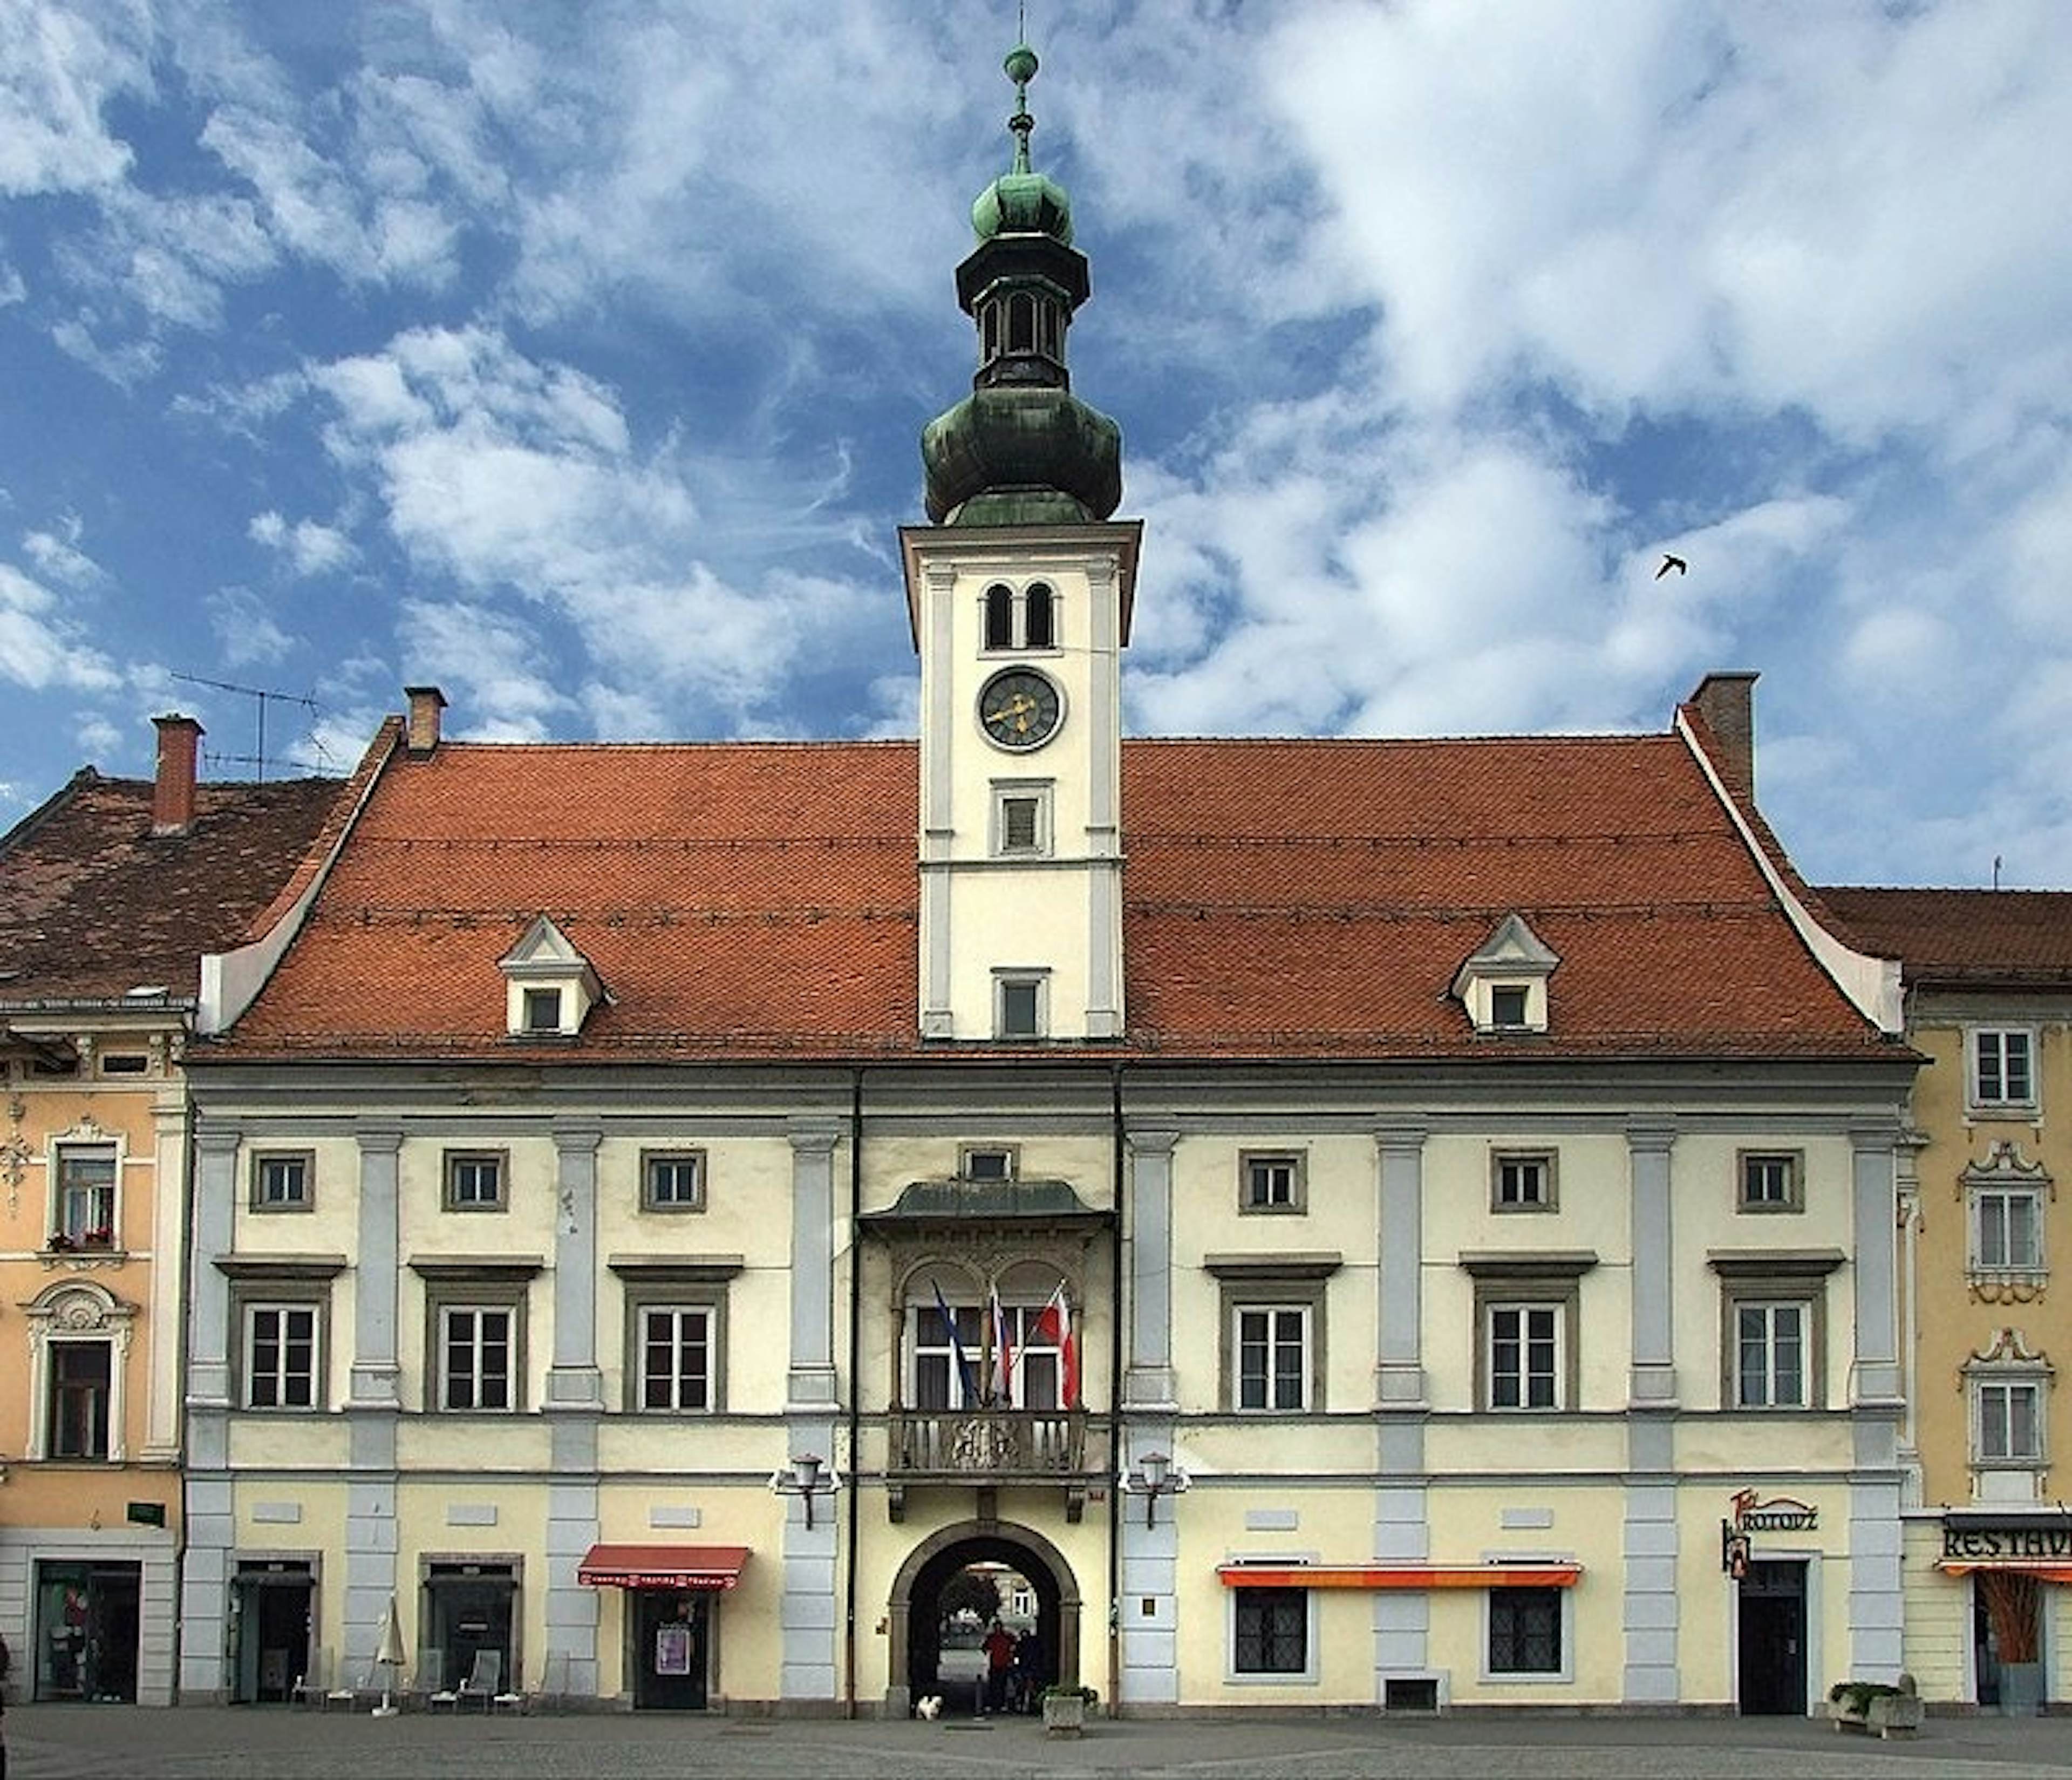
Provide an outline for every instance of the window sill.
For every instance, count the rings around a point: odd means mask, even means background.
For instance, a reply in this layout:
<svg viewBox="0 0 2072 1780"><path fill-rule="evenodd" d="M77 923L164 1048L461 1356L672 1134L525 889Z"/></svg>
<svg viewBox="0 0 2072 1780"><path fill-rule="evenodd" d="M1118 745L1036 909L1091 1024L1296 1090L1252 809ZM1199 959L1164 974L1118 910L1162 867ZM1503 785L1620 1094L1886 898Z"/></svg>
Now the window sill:
<svg viewBox="0 0 2072 1780"><path fill-rule="evenodd" d="M47 1246L36 1253L46 1271L63 1266L76 1270L121 1267L130 1260L130 1252L124 1248L94 1245L54 1248Z"/></svg>

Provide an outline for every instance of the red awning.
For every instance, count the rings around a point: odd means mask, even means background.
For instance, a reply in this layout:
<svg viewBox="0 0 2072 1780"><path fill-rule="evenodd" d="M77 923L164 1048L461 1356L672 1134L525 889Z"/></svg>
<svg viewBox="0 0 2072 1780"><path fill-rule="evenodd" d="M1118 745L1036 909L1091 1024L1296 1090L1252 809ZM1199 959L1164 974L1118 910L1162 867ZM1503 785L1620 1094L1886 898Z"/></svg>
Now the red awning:
<svg viewBox="0 0 2072 1780"><path fill-rule="evenodd" d="M1582 1566L1574 1562L1464 1565L1400 1564L1277 1566L1259 1564L1228 1564L1219 1567L1219 1578L1227 1587L1381 1589L1474 1588L1573 1586L1580 1578Z"/></svg>
<svg viewBox="0 0 2072 1780"><path fill-rule="evenodd" d="M593 1546L578 1566L577 1580L581 1585L639 1588L673 1588L723 1591L734 1588L751 1552L746 1547L602 1543Z"/></svg>

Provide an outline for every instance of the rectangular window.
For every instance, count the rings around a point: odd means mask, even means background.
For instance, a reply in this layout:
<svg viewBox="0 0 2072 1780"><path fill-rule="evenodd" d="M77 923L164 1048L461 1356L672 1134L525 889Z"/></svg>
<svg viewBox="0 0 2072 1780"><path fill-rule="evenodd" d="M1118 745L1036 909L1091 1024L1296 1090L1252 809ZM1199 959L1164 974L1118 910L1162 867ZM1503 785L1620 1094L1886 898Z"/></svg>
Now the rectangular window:
<svg viewBox="0 0 2072 1780"><path fill-rule="evenodd" d="M317 1406L319 1310L314 1304L254 1304L246 1306L244 1404L251 1409L310 1409Z"/></svg>
<svg viewBox="0 0 2072 1780"><path fill-rule="evenodd" d="M1980 1461L1985 1464L2038 1462L2042 1458L2041 1384L2033 1380L1975 1382L1974 1389L1977 1451Z"/></svg>
<svg viewBox="0 0 2072 1780"><path fill-rule="evenodd" d="M1041 974L1004 974L996 978L997 1035L1002 1039L1030 1039L1042 1037L1044 1028L1043 1012L1044 979Z"/></svg>
<svg viewBox="0 0 2072 1780"><path fill-rule="evenodd" d="M2041 1195L2031 1190L1977 1189L1974 1193L1974 1271L2033 1273L2042 1268Z"/></svg>
<svg viewBox="0 0 2072 1780"><path fill-rule="evenodd" d="M979 1374L984 1355L984 1311L974 1305L951 1305L949 1325L946 1325L938 1305L930 1300L911 1308L912 1401L917 1410L942 1410L975 1407L983 1389Z"/></svg>
<svg viewBox="0 0 2072 1780"><path fill-rule="evenodd" d="M1242 1188L1240 1209L1249 1212L1301 1212L1305 1204L1304 1161L1299 1154L1279 1152L1244 1155L1240 1160Z"/></svg>
<svg viewBox="0 0 2072 1780"><path fill-rule="evenodd" d="M1309 1669L1309 1591L1297 1588L1245 1588L1234 1590L1233 1671L1244 1675L1305 1675Z"/></svg>
<svg viewBox="0 0 2072 1780"><path fill-rule="evenodd" d="M713 1311L706 1306L656 1305L641 1309L641 1407L643 1410L678 1412L706 1411L713 1407L714 1344Z"/></svg>
<svg viewBox="0 0 2072 1780"><path fill-rule="evenodd" d="M505 1156L500 1152L450 1152L445 1159L446 1205L449 1210L497 1210L505 1208Z"/></svg>
<svg viewBox="0 0 2072 1780"><path fill-rule="evenodd" d="M1741 1300L1735 1304L1737 1405L1740 1408L1803 1407L1807 1403L1807 1340L1810 1320L1808 1306L1801 1301L1769 1302Z"/></svg>
<svg viewBox="0 0 2072 1780"><path fill-rule="evenodd" d="M2032 1034L2025 1029L1978 1029L1971 1034L1971 1076L1972 1103L1980 1106L2032 1106L2035 1102L2032 1065Z"/></svg>
<svg viewBox="0 0 2072 1780"><path fill-rule="evenodd" d="M1490 1590L1488 1600L1488 1672L1492 1675L1558 1676L1564 1672L1562 1590L1548 1588L1501 1588Z"/></svg>
<svg viewBox="0 0 2072 1780"><path fill-rule="evenodd" d="M508 1307L454 1304L443 1307L439 1312L439 1407L462 1411L507 1411L514 1407L514 1312Z"/></svg>
<svg viewBox="0 0 2072 1780"><path fill-rule="evenodd" d="M1558 1304L1497 1304L1486 1306L1487 1373L1490 1407L1496 1410L1561 1408L1563 1307Z"/></svg>
<svg viewBox="0 0 2072 1780"><path fill-rule="evenodd" d="M1233 1337L1236 1362L1236 1407L1241 1411L1301 1411L1309 1407L1310 1366L1309 1352L1309 1310L1307 1305L1239 1306L1235 1309Z"/></svg>
<svg viewBox="0 0 2072 1780"><path fill-rule="evenodd" d="M1552 1210L1555 1205L1554 1159L1550 1153L1498 1153L1492 1156L1492 1205L1497 1210Z"/></svg>
<svg viewBox="0 0 2072 1780"><path fill-rule="evenodd" d="M642 1160L643 1209L657 1211L697 1211L705 1209L705 1157L701 1152L644 1152Z"/></svg>
<svg viewBox="0 0 2072 1780"><path fill-rule="evenodd" d="M105 1340L55 1341L49 1346L50 1390L47 1451L53 1459L104 1460L109 1452L109 1410L112 1385L112 1344Z"/></svg>
<svg viewBox="0 0 2072 1780"><path fill-rule="evenodd" d="M1528 990L1522 986L1497 985L1490 989L1490 1020L1494 1028L1524 1028L1527 1024Z"/></svg>
<svg viewBox="0 0 2072 1780"><path fill-rule="evenodd" d="M523 991L523 1028L528 1032L557 1032L561 1028L561 991L557 987L525 987Z"/></svg>
<svg viewBox="0 0 2072 1780"><path fill-rule="evenodd" d="M1003 1181L1014 1178L1016 1153L1011 1147L967 1147L961 1153L959 1168L960 1177L969 1180Z"/></svg>
<svg viewBox="0 0 2072 1780"><path fill-rule="evenodd" d="M251 1205L256 1210L306 1210L313 1205L313 1158L309 1152L261 1153L253 1156Z"/></svg>
<svg viewBox="0 0 2072 1780"><path fill-rule="evenodd" d="M1790 1212L1803 1209L1802 1158L1796 1152L1743 1152L1739 1156L1739 1209L1748 1212Z"/></svg>
<svg viewBox="0 0 2072 1780"><path fill-rule="evenodd" d="M1002 1307L1011 1349L1005 1380L984 1308L967 1304L950 1307L966 1370L961 1373L940 1312L931 1299L909 1308L908 1340L912 1361L911 1402L918 1410L972 1408L989 1399L993 1407L1041 1411L1060 1408L1063 1360L1055 1322L1044 1326L1041 1304L1008 1304Z"/></svg>
<svg viewBox="0 0 2072 1780"><path fill-rule="evenodd" d="M115 1245L117 1161L116 1147L113 1144L64 1145L57 1151L57 1201L55 1230L72 1246L81 1248L112 1248Z"/></svg>
<svg viewBox="0 0 2072 1780"><path fill-rule="evenodd" d="M101 1054L98 1060L101 1072L106 1076L141 1076L148 1073L149 1057L143 1053L115 1053Z"/></svg>

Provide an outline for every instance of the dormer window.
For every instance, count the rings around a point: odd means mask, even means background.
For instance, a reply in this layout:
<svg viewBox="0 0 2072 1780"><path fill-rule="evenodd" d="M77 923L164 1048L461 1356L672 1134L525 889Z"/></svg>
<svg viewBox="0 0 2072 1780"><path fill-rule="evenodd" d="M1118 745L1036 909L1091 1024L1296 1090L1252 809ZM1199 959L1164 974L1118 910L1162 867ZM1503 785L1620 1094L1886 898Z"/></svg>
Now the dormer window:
<svg viewBox="0 0 2072 1780"><path fill-rule="evenodd" d="M532 1040L572 1038L579 1034L591 1009L606 999L595 970L546 915L537 916L516 947L498 962L507 980L507 1032L514 1037Z"/></svg>
<svg viewBox="0 0 2072 1780"><path fill-rule="evenodd" d="M1560 962L1559 956L1540 941L1522 917L1513 913L1501 921L1482 946L1462 964L1451 987L1477 1032L1495 1033L1536 1033L1548 1031L1550 1022L1548 980Z"/></svg>

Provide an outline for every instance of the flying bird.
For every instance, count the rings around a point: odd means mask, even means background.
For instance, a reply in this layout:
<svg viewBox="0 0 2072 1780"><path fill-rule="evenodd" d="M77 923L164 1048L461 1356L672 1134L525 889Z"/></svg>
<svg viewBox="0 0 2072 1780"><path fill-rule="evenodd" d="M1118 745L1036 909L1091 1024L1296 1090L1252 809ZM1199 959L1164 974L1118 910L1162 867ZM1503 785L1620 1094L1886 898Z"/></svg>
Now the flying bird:
<svg viewBox="0 0 2072 1780"><path fill-rule="evenodd" d="M1655 579L1659 580L1673 570L1679 575L1688 574L1688 563L1684 559L1673 554L1665 554L1661 567L1658 569Z"/></svg>

